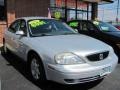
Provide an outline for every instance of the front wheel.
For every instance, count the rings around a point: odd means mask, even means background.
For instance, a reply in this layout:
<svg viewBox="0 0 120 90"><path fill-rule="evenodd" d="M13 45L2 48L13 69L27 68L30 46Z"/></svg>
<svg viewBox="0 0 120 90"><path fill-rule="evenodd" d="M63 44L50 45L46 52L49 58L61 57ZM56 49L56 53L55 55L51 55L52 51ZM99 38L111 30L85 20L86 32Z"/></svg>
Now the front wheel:
<svg viewBox="0 0 120 90"><path fill-rule="evenodd" d="M31 76L33 80L33 81L38 82L42 82L46 81L45 71L41 60L38 55L34 54L32 54L30 58L30 60L29 67Z"/></svg>

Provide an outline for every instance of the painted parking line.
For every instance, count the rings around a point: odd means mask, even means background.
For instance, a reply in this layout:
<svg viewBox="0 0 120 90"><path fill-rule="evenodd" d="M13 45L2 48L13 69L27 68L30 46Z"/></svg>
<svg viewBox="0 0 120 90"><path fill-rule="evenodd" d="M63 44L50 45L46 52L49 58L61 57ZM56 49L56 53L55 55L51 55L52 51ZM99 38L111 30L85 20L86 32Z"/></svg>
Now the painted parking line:
<svg viewBox="0 0 120 90"><path fill-rule="evenodd" d="M1 78L0 80L0 90L1 90Z"/></svg>

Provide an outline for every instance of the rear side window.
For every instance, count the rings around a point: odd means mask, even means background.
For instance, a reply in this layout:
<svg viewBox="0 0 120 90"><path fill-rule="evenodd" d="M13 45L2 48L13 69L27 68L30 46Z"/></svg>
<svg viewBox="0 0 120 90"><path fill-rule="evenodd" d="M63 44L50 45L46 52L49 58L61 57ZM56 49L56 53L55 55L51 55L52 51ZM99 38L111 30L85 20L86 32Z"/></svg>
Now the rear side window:
<svg viewBox="0 0 120 90"><path fill-rule="evenodd" d="M77 21L72 21L68 23L69 26L75 29L77 29L79 26L79 22Z"/></svg>
<svg viewBox="0 0 120 90"><path fill-rule="evenodd" d="M88 21L85 22L85 21L82 22L81 20L81 24L79 28L81 29L79 30L90 31L88 30L94 31L92 30L97 30L93 24Z"/></svg>

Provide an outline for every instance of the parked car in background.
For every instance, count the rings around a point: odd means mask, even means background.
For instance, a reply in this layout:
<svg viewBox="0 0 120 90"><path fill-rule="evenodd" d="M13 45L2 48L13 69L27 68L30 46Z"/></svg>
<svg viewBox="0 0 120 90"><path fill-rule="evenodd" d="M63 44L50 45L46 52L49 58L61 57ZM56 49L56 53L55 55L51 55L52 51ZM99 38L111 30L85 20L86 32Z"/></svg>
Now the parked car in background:
<svg viewBox="0 0 120 90"><path fill-rule="evenodd" d="M112 47L100 41L90 37L89 36L81 35L77 33L71 28L66 24L55 20L54 19L50 19L43 17L23 17L25 18L20 18L14 21L10 26L5 32L4 39L3 38L4 53L8 53L8 49L9 50L24 60L28 65L29 70L33 80L37 82L40 82L46 80L51 80L59 83L66 84L73 84L89 82L101 79L112 72L115 68L118 62L118 59L113 50Z"/></svg>
<svg viewBox="0 0 120 90"><path fill-rule="evenodd" d="M66 23L73 28L73 29L78 31L79 33L87 35L93 37L102 41L110 45L114 48L115 52L119 57L120 55L120 31L112 25L111 24L100 21L96 21L84 20L73 20Z"/></svg>
<svg viewBox="0 0 120 90"><path fill-rule="evenodd" d="M114 25L116 28L120 30L120 25Z"/></svg>

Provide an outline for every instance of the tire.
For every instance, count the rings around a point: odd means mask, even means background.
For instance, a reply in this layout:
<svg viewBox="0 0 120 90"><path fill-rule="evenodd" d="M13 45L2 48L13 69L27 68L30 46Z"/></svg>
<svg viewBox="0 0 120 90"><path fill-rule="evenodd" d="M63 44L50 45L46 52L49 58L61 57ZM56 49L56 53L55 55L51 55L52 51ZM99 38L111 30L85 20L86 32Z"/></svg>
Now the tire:
<svg viewBox="0 0 120 90"><path fill-rule="evenodd" d="M6 45L5 40L3 40L3 46L1 52L3 55L7 55L9 52L9 51Z"/></svg>
<svg viewBox="0 0 120 90"><path fill-rule="evenodd" d="M29 65L27 66L29 66L30 76L31 76L33 81L37 83L41 83L42 81L42 83L46 81L46 79L45 70L42 62L40 58L37 54L32 54L30 57Z"/></svg>

